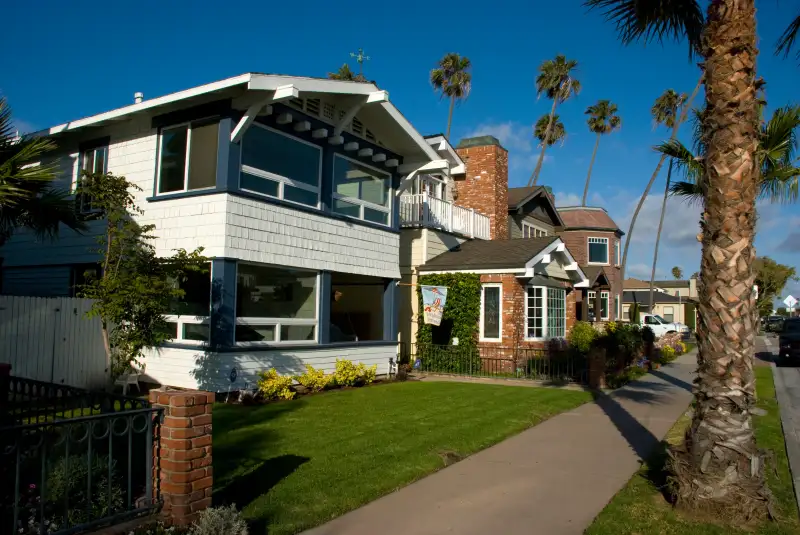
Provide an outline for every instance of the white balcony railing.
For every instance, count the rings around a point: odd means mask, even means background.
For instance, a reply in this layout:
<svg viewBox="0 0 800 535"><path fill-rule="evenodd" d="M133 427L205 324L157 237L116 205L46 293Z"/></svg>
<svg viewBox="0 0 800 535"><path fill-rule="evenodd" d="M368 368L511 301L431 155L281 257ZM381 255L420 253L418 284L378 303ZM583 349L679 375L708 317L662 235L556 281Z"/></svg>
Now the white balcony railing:
<svg viewBox="0 0 800 535"><path fill-rule="evenodd" d="M408 227L418 226L443 230L471 238L490 240L490 222L487 216L476 212L472 209L464 208L430 196L426 193L412 195L408 194L400 196L400 218L401 226Z"/></svg>

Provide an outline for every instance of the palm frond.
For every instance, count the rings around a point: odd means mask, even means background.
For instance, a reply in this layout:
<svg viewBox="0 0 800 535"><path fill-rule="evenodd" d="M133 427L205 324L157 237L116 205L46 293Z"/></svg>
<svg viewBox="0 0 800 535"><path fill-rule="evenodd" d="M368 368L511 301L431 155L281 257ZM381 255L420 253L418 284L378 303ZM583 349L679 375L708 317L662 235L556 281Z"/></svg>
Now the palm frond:
<svg viewBox="0 0 800 535"><path fill-rule="evenodd" d="M704 200L704 195L701 186L696 183L687 181L673 181L669 187L670 195L680 197L690 204L698 204L702 205Z"/></svg>
<svg viewBox="0 0 800 535"><path fill-rule="evenodd" d="M640 40L644 42L661 41L670 37L676 41L687 38L690 58L700 54L701 39L705 21L702 9L697 0L585 0L584 5L590 9L599 9L607 20L615 24L619 37L623 44L627 45Z"/></svg>
<svg viewBox="0 0 800 535"><path fill-rule="evenodd" d="M564 124L561 121L558 114L554 114L553 120L548 138L547 145L549 147L559 142L563 142L566 136L566 132ZM545 114L537 121L534 127L534 135L539 141L540 148L544 143L546 135L547 126L549 122L549 114Z"/></svg>
<svg viewBox="0 0 800 535"><path fill-rule="evenodd" d="M689 183L699 183L703 176L704 168L702 157L695 156L683 143L676 139L670 139L654 147L654 150L661 153L672 159L678 170L683 173Z"/></svg>
<svg viewBox="0 0 800 535"><path fill-rule="evenodd" d="M800 175L800 168L789 166L778 169L767 175L762 176L760 185L759 198L766 199L773 203L793 203L797 201L799 197L798 182Z"/></svg>
<svg viewBox="0 0 800 535"><path fill-rule="evenodd" d="M794 19L792 21L784 31L778 40L776 47L776 54L782 54L787 58L794 45L797 37L800 32L800 15ZM798 52L798 57L800 57L800 52Z"/></svg>
<svg viewBox="0 0 800 535"><path fill-rule="evenodd" d="M800 125L800 106L787 106L775 110L772 116L762 129L759 147L762 158L765 174L773 167L789 165L793 161L797 146L796 130Z"/></svg>
<svg viewBox="0 0 800 535"><path fill-rule="evenodd" d="M459 101L467 98L471 90L471 62L468 58L455 53L448 53L437 62L437 67L431 70L430 75L430 82L434 89L439 92L441 97L453 97Z"/></svg>

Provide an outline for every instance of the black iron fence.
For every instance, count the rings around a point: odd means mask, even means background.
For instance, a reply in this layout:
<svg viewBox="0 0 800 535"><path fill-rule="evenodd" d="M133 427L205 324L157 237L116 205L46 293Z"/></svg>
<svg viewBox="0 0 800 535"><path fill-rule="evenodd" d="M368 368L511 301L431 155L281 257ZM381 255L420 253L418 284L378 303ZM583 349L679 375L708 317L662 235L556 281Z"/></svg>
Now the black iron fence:
<svg viewBox="0 0 800 535"><path fill-rule="evenodd" d="M406 359L413 362L412 369L421 372L479 377L513 378L537 380L558 383L587 383L588 364L585 357L567 348L551 349L525 347L489 346L481 345L474 347L451 345L419 344L412 344L401 349L401 362Z"/></svg>
<svg viewBox="0 0 800 535"><path fill-rule="evenodd" d="M147 400L114 395L11 377L6 385L0 385L0 407L0 533L66 535L105 525L115 524L158 507L160 500L158 456L162 410L151 407Z"/></svg>

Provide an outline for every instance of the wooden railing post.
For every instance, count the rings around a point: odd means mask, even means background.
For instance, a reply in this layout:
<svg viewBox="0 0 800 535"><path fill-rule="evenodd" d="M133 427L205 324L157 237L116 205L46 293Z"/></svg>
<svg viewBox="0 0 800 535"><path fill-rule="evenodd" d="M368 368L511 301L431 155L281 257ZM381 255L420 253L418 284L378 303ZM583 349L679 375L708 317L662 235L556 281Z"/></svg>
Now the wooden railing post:
<svg viewBox="0 0 800 535"><path fill-rule="evenodd" d="M475 237L475 212L474 208L470 208L470 213L468 227L468 231L470 239Z"/></svg>

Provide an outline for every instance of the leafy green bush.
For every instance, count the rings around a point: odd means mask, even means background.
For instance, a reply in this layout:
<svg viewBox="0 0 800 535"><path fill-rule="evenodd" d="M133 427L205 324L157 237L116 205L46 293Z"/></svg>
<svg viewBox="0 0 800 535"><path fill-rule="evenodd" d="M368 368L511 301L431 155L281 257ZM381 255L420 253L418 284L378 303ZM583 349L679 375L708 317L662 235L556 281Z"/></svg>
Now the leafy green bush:
<svg viewBox="0 0 800 535"><path fill-rule="evenodd" d="M332 382L333 378L331 375L327 375L321 370L316 370L313 366L306 364L306 371L302 374L294 377L294 380L311 392L318 392L324 389Z"/></svg>
<svg viewBox="0 0 800 535"><path fill-rule="evenodd" d="M673 347L669 346L665 346L661 348L661 357L662 363L666 363L674 361L677 357L676 351Z"/></svg>
<svg viewBox="0 0 800 535"><path fill-rule="evenodd" d="M277 399L289 400L294 398L295 392L290 388L293 381L292 377L286 376L280 376L274 368L259 373L259 379L257 383L258 388L263 397L268 400Z"/></svg>
<svg viewBox="0 0 800 535"><path fill-rule="evenodd" d="M189 531L188 535L217 535L221 534L230 535L248 535L248 530L246 522L242 519L240 514L237 510L235 505L231 505L227 507L212 507L201 511L199 517L192 525Z"/></svg>
<svg viewBox="0 0 800 535"><path fill-rule="evenodd" d="M332 377L332 382L338 386L360 386L369 384L375 380L377 369L377 364L367 368L362 362L357 365L350 361L345 359L336 359L336 369Z"/></svg>
<svg viewBox="0 0 800 535"><path fill-rule="evenodd" d="M103 455L94 454L88 463L85 455L73 455L58 458L47 479L47 501L57 505L69 502L69 508L66 512L70 524L80 524L112 515L123 508L123 492L120 485L115 460ZM91 485L88 481L91 472Z"/></svg>
<svg viewBox="0 0 800 535"><path fill-rule="evenodd" d="M599 334L595 328L590 323L583 321L578 321L573 326L568 335L568 341L571 347L575 348L582 353L588 353Z"/></svg>

